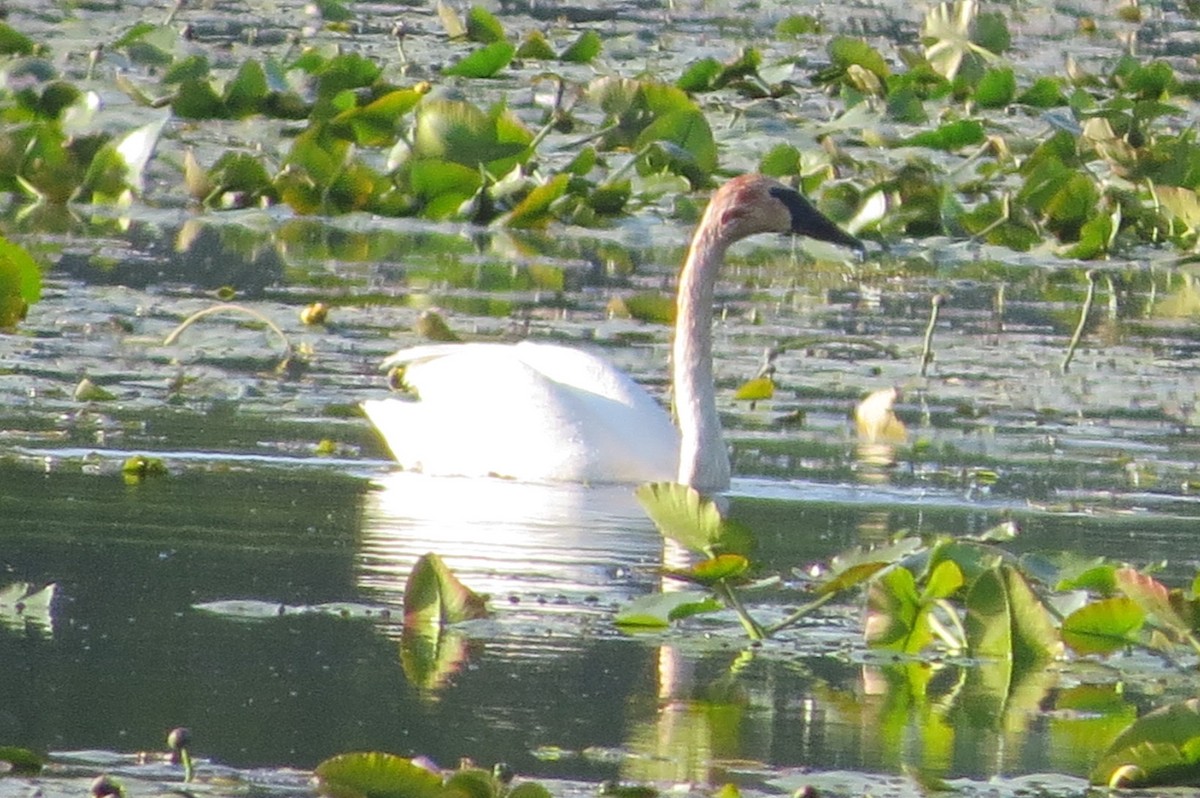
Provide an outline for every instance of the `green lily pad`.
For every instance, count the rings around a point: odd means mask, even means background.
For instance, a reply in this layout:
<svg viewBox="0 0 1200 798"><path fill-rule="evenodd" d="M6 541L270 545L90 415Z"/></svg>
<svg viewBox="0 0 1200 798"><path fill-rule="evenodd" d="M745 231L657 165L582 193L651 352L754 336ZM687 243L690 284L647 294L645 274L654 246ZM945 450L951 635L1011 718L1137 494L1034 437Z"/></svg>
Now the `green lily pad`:
<svg viewBox="0 0 1200 798"><path fill-rule="evenodd" d="M720 610L723 606L707 592L703 591L684 590L655 593L640 597L622 608L613 621L616 625L627 630L639 629L658 629L668 627L672 621L678 620L698 614Z"/></svg>
<svg viewBox="0 0 1200 798"><path fill-rule="evenodd" d="M488 617L485 600L462 584L454 575L438 555L430 553L422 556L414 565L406 583L404 594L404 615L406 628L422 628L439 627L467 620Z"/></svg>
<svg viewBox="0 0 1200 798"><path fill-rule="evenodd" d="M983 124L975 120L960 120L943 124L934 130L921 132L900 141L901 146L923 147L950 151L982 143L985 137Z"/></svg>
<svg viewBox="0 0 1200 798"><path fill-rule="evenodd" d="M557 175L536 187L526 195L504 220L507 226L517 228L529 228L546 225L551 219L551 209L554 203L566 193L571 176L564 173Z"/></svg>
<svg viewBox="0 0 1200 798"><path fill-rule="evenodd" d="M0 237L0 328L12 328L25 318L29 306L40 299L41 285L41 272L37 263L23 247Z"/></svg>
<svg viewBox="0 0 1200 798"><path fill-rule="evenodd" d="M528 32L515 53L515 57L520 59L548 61L556 58L556 54L541 31L536 29Z"/></svg>
<svg viewBox="0 0 1200 798"><path fill-rule="evenodd" d="M441 776L404 758L389 754L374 752L341 754L321 762L314 771L317 781L317 789L323 795L333 798L439 798L443 790L443 782Z"/></svg>
<svg viewBox="0 0 1200 798"><path fill-rule="evenodd" d="M488 78L494 76L510 63L516 51L515 46L506 41L497 41L477 49L456 63L443 70L443 75L471 78Z"/></svg>
<svg viewBox="0 0 1200 798"><path fill-rule="evenodd" d="M602 40L598 33L592 30L588 30L581 33L559 56L559 60L566 63L589 63L599 56L602 49Z"/></svg>
<svg viewBox="0 0 1200 798"><path fill-rule="evenodd" d="M504 41L506 37L502 24L490 11L480 5L473 5L468 11L465 24L466 36L470 41L485 44Z"/></svg>
<svg viewBox="0 0 1200 798"><path fill-rule="evenodd" d="M1145 614L1135 601L1125 596L1119 596L1090 603L1074 611L1063 620L1061 632L1063 641L1078 654L1107 654L1124 649L1137 642L1137 635L1145 620Z"/></svg>
<svg viewBox="0 0 1200 798"><path fill-rule="evenodd" d="M1091 783L1116 787L1135 788L1182 785L1200 786L1200 699L1190 699L1181 703L1159 708L1138 719L1121 733L1102 755L1090 774Z"/></svg>
<svg viewBox="0 0 1200 798"><path fill-rule="evenodd" d="M747 554L752 542L749 532L740 525L723 518L716 504L692 488L675 483L663 482L644 484L637 489L636 496L662 535L691 550L712 556L719 552Z"/></svg>
<svg viewBox="0 0 1200 798"><path fill-rule="evenodd" d="M1061 649L1061 643L1047 610L1018 571L1006 565L1000 565L981 574L972 585L966 599L967 612L965 624L970 651L973 656L1009 661L1025 666L1053 658Z"/></svg>

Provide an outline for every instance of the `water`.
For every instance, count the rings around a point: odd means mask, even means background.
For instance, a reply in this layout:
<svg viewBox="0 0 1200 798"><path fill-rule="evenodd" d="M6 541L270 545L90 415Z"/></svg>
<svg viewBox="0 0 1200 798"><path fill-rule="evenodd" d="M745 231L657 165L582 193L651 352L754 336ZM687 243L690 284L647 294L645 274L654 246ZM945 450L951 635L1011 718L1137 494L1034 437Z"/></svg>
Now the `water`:
<svg viewBox="0 0 1200 798"><path fill-rule="evenodd" d="M437 307L464 337L558 339L602 350L656 392L665 391L666 328L607 317L608 298L666 285L678 265L688 228L644 207L611 230L516 233L364 218L298 219L278 211L191 215L173 193L179 178L164 165L155 179L167 201L126 218L66 214L51 220L10 207L0 226L52 264L43 298L17 333L0 338L0 583L56 584L50 612L24 616L0 607L0 742L59 752L160 750L168 728L189 725L201 756L234 768L308 768L330 755L362 748L511 765L525 775L590 783L613 778L795 790L801 784L889 793L908 769L1021 789L1028 774L1053 773L1050 784L1076 789L1097 750L1133 715L1166 698L1195 694L1188 677L1135 657L1116 675L1100 664L1049 669L1019 684L996 707L988 670L957 661L895 663L863 649L857 608L836 607L759 649L748 649L729 619L691 621L686 630L627 637L611 624L616 609L661 587L662 543L626 488L542 486L397 474L355 405L387 392L376 364L391 350L414 341L418 313ZM761 240L735 249L720 289L717 379L736 472L731 511L756 531L763 570L790 579L851 545L884 541L899 533L973 535L1009 519L1021 525L1016 553L1099 555L1165 565L1162 578L1183 585L1195 572L1197 367L1192 274L1150 251L1145 262L1114 262L1071 372L1058 372L1087 285L1081 267L1043 254L1013 255L948 241L894 242L862 263L794 252L788 242ZM467 585L490 596L494 615L443 640L443 667L426 683L413 683L400 636L403 581L415 557L437 551ZM906 443L865 450L848 415L863 394L897 385ZM671 75L697 54L695 30L731 48L743 40L743 21L691 10L655 64ZM751 134L732 123L717 130L726 166L748 169L771 141L806 136L756 104ZM169 347L162 340L225 287L282 328L304 366L280 375L281 341L249 315L230 312L200 321ZM134 10L115 8L53 18L16 15L78 56L93 46L92 13L119 29ZM1035 70L1046 42L1075 25L1064 13L1031 8L1016 39ZM756 372L764 349L782 342L775 399L753 406L732 401L733 389ZM623 68L646 57L633 28L659 22L659 10L624 7L608 51ZM903 9L861 7L844 24L876 35L909 36L915 24ZM240 11L216 6L196 32L244 57ZM119 466L135 452L162 457L170 474L128 485ZM917 374L932 295L945 295L929 378ZM184 137L206 157L226 144L207 127L163 144L177 156ZM221 128L233 140L279 139L280 130L255 120ZM440 57L438 37L412 36L405 46L417 66ZM111 402L77 402L74 388L84 375L116 396ZM299 310L318 298L333 305L328 326L302 325ZM1115 42L1070 40L1082 60L1113 54ZM291 9L279 9L265 33L292 29ZM383 51L386 31L370 25L360 39ZM228 602L248 602L256 617L237 616Z"/></svg>

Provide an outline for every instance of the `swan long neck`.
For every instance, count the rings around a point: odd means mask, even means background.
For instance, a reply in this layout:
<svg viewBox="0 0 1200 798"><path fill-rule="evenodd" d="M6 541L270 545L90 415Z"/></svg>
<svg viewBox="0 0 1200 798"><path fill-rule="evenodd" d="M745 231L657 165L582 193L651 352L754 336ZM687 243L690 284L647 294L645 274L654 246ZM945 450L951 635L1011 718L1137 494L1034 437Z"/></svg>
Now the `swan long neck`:
<svg viewBox="0 0 1200 798"><path fill-rule="evenodd" d="M675 408L681 434L681 443L678 482L705 493L728 489L731 471L729 457L723 440L714 387L712 332L714 290L718 272L728 244L721 233L719 218L711 204L691 243L680 275L673 354L673 385Z"/></svg>

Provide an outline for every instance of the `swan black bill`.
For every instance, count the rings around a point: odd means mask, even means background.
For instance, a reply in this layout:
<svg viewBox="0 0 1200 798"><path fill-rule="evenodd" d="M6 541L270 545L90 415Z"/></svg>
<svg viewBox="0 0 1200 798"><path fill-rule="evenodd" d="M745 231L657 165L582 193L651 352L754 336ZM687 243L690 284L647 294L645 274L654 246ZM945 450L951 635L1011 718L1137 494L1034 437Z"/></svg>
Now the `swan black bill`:
<svg viewBox="0 0 1200 798"><path fill-rule="evenodd" d="M771 189L770 193L787 207L791 215L793 233L817 240L825 241L855 249L861 252L865 251L865 246L861 240L847 233L817 210L803 195L792 189L780 187Z"/></svg>

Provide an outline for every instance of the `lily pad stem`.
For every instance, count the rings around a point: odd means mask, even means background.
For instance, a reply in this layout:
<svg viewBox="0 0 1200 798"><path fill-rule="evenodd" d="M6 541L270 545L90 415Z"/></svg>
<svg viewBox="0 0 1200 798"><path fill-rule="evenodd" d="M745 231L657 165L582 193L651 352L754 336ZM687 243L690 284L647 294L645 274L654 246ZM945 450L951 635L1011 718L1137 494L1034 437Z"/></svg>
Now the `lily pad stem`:
<svg viewBox="0 0 1200 798"><path fill-rule="evenodd" d="M572 141L557 148L560 150L575 150L598 139L602 138L611 132L619 128L619 124L615 123L604 128L594 132L588 135Z"/></svg>
<svg viewBox="0 0 1200 798"><path fill-rule="evenodd" d="M624 179L626 173L632 170L636 165L649 150L653 143L644 146L622 165L611 173L606 181L609 184L615 184Z"/></svg>
<svg viewBox="0 0 1200 798"><path fill-rule="evenodd" d="M765 637L770 637L795 624L811 613L836 597L842 591L833 591L823 595L812 601L800 607L784 619L762 630Z"/></svg>
<svg viewBox="0 0 1200 798"><path fill-rule="evenodd" d="M183 332L189 327L198 321L208 316L224 312L238 312L246 314L263 323L280 338L284 346L284 353L281 363L286 364L293 357L293 347L286 333L272 320L262 313L252 308L234 303L223 303L196 312L189 316L175 328L171 332L163 341L163 346L169 346L175 343Z"/></svg>
<svg viewBox="0 0 1200 798"><path fill-rule="evenodd" d="M1088 288L1082 306L1078 323L1069 344L1061 366L1061 373L1066 374L1068 371L1076 350L1082 337L1095 296L1097 277L1096 270L1090 269L1085 273L1088 280Z"/></svg>
<svg viewBox="0 0 1200 798"><path fill-rule="evenodd" d="M931 311L925 333L921 358L920 373L922 377L926 376L928 365L933 360L932 345L933 337L941 306L944 302L944 296L939 293L933 296L931 302Z"/></svg>
<svg viewBox="0 0 1200 798"><path fill-rule="evenodd" d="M717 591L728 606L734 610L747 634L753 641L761 641L767 637L763 629L754 618L750 615L729 585L724 579L716 584Z"/></svg>
<svg viewBox="0 0 1200 798"><path fill-rule="evenodd" d="M562 114L561 107L565 89L564 81L560 78L558 81L558 86L554 106L551 110L549 117L546 123L535 135L533 139L528 146L530 152L535 152L537 148L546 137L553 130L560 119Z"/></svg>

